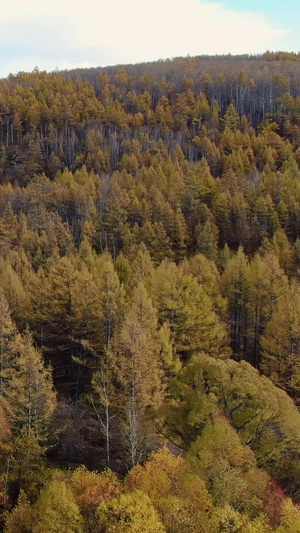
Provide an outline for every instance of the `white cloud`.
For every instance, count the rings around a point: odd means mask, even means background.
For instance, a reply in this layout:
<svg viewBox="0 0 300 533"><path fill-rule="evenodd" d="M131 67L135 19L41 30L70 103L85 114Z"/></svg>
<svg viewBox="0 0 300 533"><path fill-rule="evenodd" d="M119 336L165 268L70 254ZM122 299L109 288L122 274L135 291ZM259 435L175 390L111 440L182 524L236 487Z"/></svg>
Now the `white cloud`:
<svg viewBox="0 0 300 533"><path fill-rule="evenodd" d="M267 42L286 34L286 30L272 25L263 14L241 13L224 9L224 4L202 4L193 0L155 0L143 5L140 0L115 1L101 10L101 2L94 0L89 0L90 11L86 10L78 34L82 43L93 45L126 47L139 54L145 50L147 54L166 56L165 51L170 51L167 55L175 55L186 52L192 55L202 53L218 53L255 51ZM85 33L88 26L89 32Z"/></svg>
<svg viewBox="0 0 300 533"><path fill-rule="evenodd" d="M250 12L244 13L226 9L223 3L202 4L200 0L152 0L146 3L138 0L87 0L83 3L76 0L26 0L15 0L2 9L0 24L0 43L2 62L0 74L5 75L10 71L31 70L37 64L41 69L68 68L75 66L100 65L127 62L137 62L169 57L204 54L251 53L262 52L267 49L280 49L280 39L289 34L288 30L272 24L264 14ZM5 63L3 46L10 57ZM13 49L19 46L20 50L10 51L10 45Z"/></svg>

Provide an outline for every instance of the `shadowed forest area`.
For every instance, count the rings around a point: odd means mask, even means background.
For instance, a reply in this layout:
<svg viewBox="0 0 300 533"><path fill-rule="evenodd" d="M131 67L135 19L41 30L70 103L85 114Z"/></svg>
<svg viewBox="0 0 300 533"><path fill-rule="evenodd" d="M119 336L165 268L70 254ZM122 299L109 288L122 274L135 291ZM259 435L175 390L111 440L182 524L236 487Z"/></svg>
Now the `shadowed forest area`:
<svg viewBox="0 0 300 533"><path fill-rule="evenodd" d="M12 75L0 81L0 528L5 533L226 533L296 533L300 531L300 223L300 54L267 52L260 56L198 56L133 65L49 73L37 71Z"/></svg>

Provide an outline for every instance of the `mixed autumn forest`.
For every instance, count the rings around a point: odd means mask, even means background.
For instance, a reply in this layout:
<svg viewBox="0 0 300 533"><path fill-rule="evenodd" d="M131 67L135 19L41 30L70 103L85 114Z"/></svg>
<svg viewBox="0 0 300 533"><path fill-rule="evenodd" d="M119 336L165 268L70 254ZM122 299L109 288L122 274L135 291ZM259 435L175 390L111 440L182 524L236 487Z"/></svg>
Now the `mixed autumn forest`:
<svg viewBox="0 0 300 533"><path fill-rule="evenodd" d="M189 57L143 64L50 73L35 71L0 79L0 528L5 533L300 533L300 54L266 52L260 56Z"/></svg>

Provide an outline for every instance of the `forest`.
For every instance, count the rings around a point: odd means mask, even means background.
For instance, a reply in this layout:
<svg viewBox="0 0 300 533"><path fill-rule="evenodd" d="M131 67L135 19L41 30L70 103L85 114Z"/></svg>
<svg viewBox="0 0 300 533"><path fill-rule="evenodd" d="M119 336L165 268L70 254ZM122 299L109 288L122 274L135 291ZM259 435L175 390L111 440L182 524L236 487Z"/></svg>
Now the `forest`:
<svg viewBox="0 0 300 533"><path fill-rule="evenodd" d="M267 52L259 56L201 56L130 65L69 71L19 73L0 80L0 532L18 533L300 533L300 54Z"/></svg>

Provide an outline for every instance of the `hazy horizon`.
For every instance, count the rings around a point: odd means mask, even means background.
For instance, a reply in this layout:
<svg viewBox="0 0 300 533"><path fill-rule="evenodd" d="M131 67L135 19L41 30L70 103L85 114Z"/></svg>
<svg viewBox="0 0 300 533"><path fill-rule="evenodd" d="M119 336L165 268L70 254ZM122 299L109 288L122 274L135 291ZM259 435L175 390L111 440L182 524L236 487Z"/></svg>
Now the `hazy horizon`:
<svg viewBox="0 0 300 533"><path fill-rule="evenodd" d="M25 4L20 0L16 0L13 4L4 6L0 23L1 77L21 71L32 71L36 66L41 70L69 69L145 62L190 55L256 54L271 50L298 51L300 47L297 29L300 12L300 5L294 0L289 0L284 4L267 0L261 3L256 0L226 0L222 3L199 0L188 0L183 4L177 0L153 0L151 6L142 4L136 0L129 0L125 3L120 0L114 0L108 4L101 0L86 0L84 5L69 0L41 2L30 0Z"/></svg>

